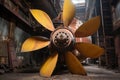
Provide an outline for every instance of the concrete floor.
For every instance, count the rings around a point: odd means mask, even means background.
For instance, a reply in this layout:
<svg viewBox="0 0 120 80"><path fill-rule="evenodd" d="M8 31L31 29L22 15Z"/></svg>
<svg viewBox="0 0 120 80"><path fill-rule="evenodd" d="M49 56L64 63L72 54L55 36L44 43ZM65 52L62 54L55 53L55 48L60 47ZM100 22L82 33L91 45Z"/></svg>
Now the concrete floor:
<svg viewBox="0 0 120 80"><path fill-rule="evenodd" d="M52 77L48 78L43 77L39 76L39 73L8 73L1 75L0 76L0 80L120 80L120 73L116 73L113 71L108 70L101 68L96 67L98 66L84 66L88 74L88 76L74 75L70 73L66 73L59 75L53 75Z"/></svg>

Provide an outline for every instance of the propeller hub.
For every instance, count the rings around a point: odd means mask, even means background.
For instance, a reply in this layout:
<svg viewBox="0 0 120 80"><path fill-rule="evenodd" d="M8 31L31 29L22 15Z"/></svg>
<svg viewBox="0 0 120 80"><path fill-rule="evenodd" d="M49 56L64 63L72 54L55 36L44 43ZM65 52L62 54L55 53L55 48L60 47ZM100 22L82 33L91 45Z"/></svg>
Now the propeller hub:
<svg viewBox="0 0 120 80"><path fill-rule="evenodd" d="M54 45L52 46L60 50L62 49L63 50L67 50L71 48L72 47L73 47L75 40L73 33L68 29L66 28L57 28L53 33L52 31L51 38L51 43Z"/></svg>

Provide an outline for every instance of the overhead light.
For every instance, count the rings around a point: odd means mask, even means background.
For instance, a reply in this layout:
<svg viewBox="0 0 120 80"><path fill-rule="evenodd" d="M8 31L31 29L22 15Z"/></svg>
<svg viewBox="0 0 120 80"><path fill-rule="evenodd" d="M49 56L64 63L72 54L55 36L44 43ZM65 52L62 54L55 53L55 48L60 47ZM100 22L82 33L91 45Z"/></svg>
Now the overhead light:
<svg viewBox="0 0 120 80"><path fill-rule="evenodd" d="M85 0L73 0L71 1L75 4L81 3L85 3Z"/></svg>

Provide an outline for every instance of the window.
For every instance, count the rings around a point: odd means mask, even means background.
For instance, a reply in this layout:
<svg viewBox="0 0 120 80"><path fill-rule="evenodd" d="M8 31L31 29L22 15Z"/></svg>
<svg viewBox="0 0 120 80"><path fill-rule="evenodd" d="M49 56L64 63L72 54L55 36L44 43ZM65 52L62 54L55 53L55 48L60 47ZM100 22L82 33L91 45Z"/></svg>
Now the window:
<svg viewBox="0 0 120 80"><path fill-rule="evenodd" d="M116 17L118 21L120 18L120 1L116 7Z"/></svg>

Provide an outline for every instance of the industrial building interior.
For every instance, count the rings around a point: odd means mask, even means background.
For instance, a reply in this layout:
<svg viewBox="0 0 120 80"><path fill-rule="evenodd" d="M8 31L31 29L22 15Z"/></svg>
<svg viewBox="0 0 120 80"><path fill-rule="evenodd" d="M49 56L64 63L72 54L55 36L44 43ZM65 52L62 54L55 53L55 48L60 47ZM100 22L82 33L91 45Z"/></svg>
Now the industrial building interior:
<svg viewBox="0 0 120 80"><path fill-rule="evenodd" d="M37 22L30 12L30 9L38 9L43 11L47 13L51 19L55 28L56 28L62 24L63 24L61 20L61 14L63 7L64 0L0 0L0 80L20 80L17 77L11 78L13 75L10 77L11 74L16 74L20 73L21 75L25 73L27 74L29 73L33 74L34 73L38 76L40 67L46 59L50 56L49 47L44 47L44 48L33 51L27 52L21 52L22 45L24 41L28 38L32 36L43 36L47 38L50 38L51 33L52 32L47 29ZM76 12L75 11L75 16L70 27L73 32L79 27L87 21L94 17L99 16L100 16L100 25L99 29L95 33L88 37L86 37L76 38L76 41L80 42L91 43L99 46L104 49L104 54L97 58L91 59L92 58L87 58L83 61L81 62L83 66L91 66L104 69L109 71L113 71L115 75L116 76L112 78L108 73L108 76L99 79L95 79L88 76L74 76L70 78L66 78L66 75L58 74L56 75L61 75L63 76L59 76L55 77L56 73L52 78L42 78L36 77L35 79L31 78L26 78L24 79L20 78L23 80L29 79L30 80L42 80L74 80L82 80L80 79L87 80L119 80L120 78L120 26L120 0L72 0L72 1L75 6ZM65 71L67 70L66 65L59 65L58 63L57 67L59 67L54 71L58 72L63 71L63 73L64 74L69 74L67 77L71 77L70 76L74 74L71 74L64 72ZM79 55L81 53L79 53L75 56L79 59ZM7 76L9 78L4 78ZM29 76L24 76L27 77L31 77ZM96 74L98 73L94 73L92 74ZM96 78L99 78L99 74L98 77ZM88 72L89 74L89 69Z"/></svg>

